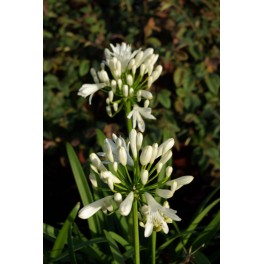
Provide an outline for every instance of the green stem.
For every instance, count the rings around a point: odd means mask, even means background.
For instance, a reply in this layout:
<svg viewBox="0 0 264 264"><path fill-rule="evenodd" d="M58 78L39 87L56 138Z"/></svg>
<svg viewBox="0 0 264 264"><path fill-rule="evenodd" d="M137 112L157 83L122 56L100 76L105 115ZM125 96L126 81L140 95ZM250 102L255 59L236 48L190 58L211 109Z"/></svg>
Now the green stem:
<svg viewBox="0 0 264 264"><path fill-rule="evenodd" d="M132 118L128 119L127 116L131 111L131 104L130 100L126 100L125 103L126 108L125 109L126 115L125 119L126 117L126 121L128 133L129 134L132 129Z"/></svg>
<svg viewBox="0 0 264 264"><path fill-rule="evenodd" d="M134 231L134 236L135 254L135 264L140 264L140 259L139 236L138 218L138 208L137 201L138 200L134 199L133 204L133 213Z"/></svg>
<svg viewBox="0 0 264 264"><path fill-rule="evenodd" d="M155 264L156 262L156 233L154 230L152 233L152 242L151 240L152 244L152 264Z"/></svg>

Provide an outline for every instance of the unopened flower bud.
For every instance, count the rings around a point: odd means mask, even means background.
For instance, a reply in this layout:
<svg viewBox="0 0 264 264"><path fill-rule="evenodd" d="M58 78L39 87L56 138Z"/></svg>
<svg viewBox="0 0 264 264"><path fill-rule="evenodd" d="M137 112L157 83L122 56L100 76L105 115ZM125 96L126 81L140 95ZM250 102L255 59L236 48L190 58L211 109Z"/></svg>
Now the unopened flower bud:
<svg viewBox="0 0 264 264"><path fill-rule="evenodd" d="M118 155L120 163L124 166L126 166L127 162L127 154L125 148L122 146L121 145L118 149Z"/></svg>
<svg viewBox="0 0 264 264"><path fill-rule="evenodd" d="M116 86L117 84L115 80L112 80L111 83L111 87L114 94L116 90Z"/></svg>
<svg viewBox="0 0 264 264"><path fill-rule="evenodd" d="M136 67L135 64L132 68L132 72L133 76L135 75L136 71Z"/></svg>
<svg viewBox="0 0 264 264"><path fill-rule="evenodd" d="M90 72L93 78L96 77L97 77L97 76L96 72L94 68L92 68L91 67Z"/></svg>
<svg viewBox="0 0 264 264"><path fill-rule="evenodd" d="M163 165L164 164L172 157L172 151L170 150L166 152L162 157L160 161Z"/></svg>
<svg viewBox="0 0 264 264"><path fill-rule="evenodd" d="M112 117L112 113L111 108L110 106L106 106L106 111L109 116Z"/></svg>
<svg viewBox="0 0 264 264"><path fill-rule="evenodd" d="M114 200L119 203L122 202L122 197L121 193L115 193L114 196Z"/></svg>
<svg viewBox="0 0 264 264"><path fill-rule="evenodd" d="M146 69L146 68L145 64L142 64L140 67L140 75L142 78L145 73Z"/></svg>
<svg viewBox="0 0 264 264"><path fill-rule="evenodd" d="M147 183L149 174L147 170L142 170L141 173L141 180L143 185L145 185Z"/></svg>
<svg viewBox="0 0 264 264"><path fill-rule="evenodd" d="M157 173L159 173L161 170L163 166L164 165L160 162L158 162L156 166Z"/></svg>
<svg viewBox="0 0 264 264"><path fill-rule="evenodd" d="M118 103L115 102L113 105L113 108L116 113L118 110Z"/></svg>
<svg viewBox="0 0 264 264"><path fill-rule="evenodd" d="M132 69L132 68L135 64L135 59L134 59L130 60L130 61L128 65L128 68L129 70Z"/></svg>
<svg viewBox="0 0 264 264"><path fill-rule="evenodd" d="M115 161L113 164L113 168L116 173L118 169L118 163Z"/></svg>
<svg viewBox="0 0 264 264"><path fill-rule="evenodd" d="M102 70L106 69L105 68L105 63L103 61L100 65Z"/></svg>
<svg viewBox="0 0 264 264"><path fill-rule="evenodd" d="M113 95L114 97L113 91L109 91L108 96L110 102L114 101L113 100Z"/></svg>
<svg viewBox="0 0 264 264"><path fill-rule="evenodd" d="M152 146L152 156L150 161L150 165L151 164L155 161L158 149L158 144L156 143L155 142Z"/></svg>
<svg viewBox="0 0 264 264"><path fill-rule="evenodd" d="M139 64L140 66L141 60L143 57L144 53L145 52L141 51L139 52L138 52L135 58L135 64L138 68Z"/></svg>
<svg viewBox="0 0 264 264"><path fill-rule="evenodd" d="M171 166L168 166L166 169L166 177L169 178L171 176L173 169Z"/></svg>
<svg viewBox="0 0 264 264"><path fill-rule="evenodd" d="M153 77L151 76L149 76L148 80L147 87L150 88L153 82Z"/></svg>
<svg viewBox="0 0 264 264"><path fill-rule="evenodd" d="M137 133L135 129L132 129L129 135L130 143L130 147L134 158L136 159L137 157L137 147L136 143Z"/></svg>
<svg viewBox="0 0 264 264"><path fill-rule="evenodd" d="M133 83L133 79L132 75L128 74L130 75L127 75L126 80L128 85L131 86Z"/></svg>
<svg viewBox="0 0 264 264"><path fill-rule="evenodd" d="M96 180L96 175L92 172L90 172L89 177L89 179L94 187L98 187L97 178Z"/></svg>
<svg viewBox="0 0 264 264"><path fill-rule="evenodd" d="M140 132L138 132L136 138L136 142L137 150L138 152L141 148L143 140L143 134Z"/></svg>
<svg viewBox="0 0 264 264"><path fill-rule="evenodd" d="M108 159L110 162L114 162L114 159L111 147L109 142L108 139L105 139L104 144L104 150Z"/></svg>
<svg viewBox="0 0 264 264"><path fill-rule="evenodd" d="M145 146L142 151L140 157L140 162L143 166L148 164L149 163L152 156L152 147L150 146Z"/></svg>
<svg viewBox="0 0 264 264"><path fill-rule="evenodd" d="M144 108L148 108L148 107L150 103L150 101L149 100L145 100L144 103Z"/></svg>
<svg viewBox="0 0 264 264"><path fill-rule="evenodd" d="M117 83L120 90L121 90L122 86L122 80L120 79L118 79Z"/></svg>
<svg viewBox="0 0 264 264"><path fill-rule="evenodd" d="M128 95L128 85L123 85L123 93L124 97L127 97Z"/></svg>
<svg viewBox="0 0 264 264"><path fill-rule="evenodd" d="M129 90L129 94L131 97L134 93L134 89L131 87Z"/></svg>

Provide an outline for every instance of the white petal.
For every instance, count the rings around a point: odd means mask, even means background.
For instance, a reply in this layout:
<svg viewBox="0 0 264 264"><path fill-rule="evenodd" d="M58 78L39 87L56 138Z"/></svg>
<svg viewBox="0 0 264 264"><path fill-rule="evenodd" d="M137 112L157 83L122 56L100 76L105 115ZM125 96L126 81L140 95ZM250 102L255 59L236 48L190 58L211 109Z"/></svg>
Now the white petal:
<svg viewBox="0 0 264 264"><path fill-rule="evenodd" d="M132 153L134 158L137 158L137 150L136 141L137 133L135 129L132 129L129 136L130 140L130 145Z"/></svg>
<svg viewBox="0 0 264 264"><path fill-rule="evenodd" d="M89 175L89 178L91 182L94 187L98 187L96 176L92 171L91 171Z"/></svg>
<svg viewBox="0 0 264 264"><path fill-rule="evenodd" d="M148 164L150 162L152 155L152 146L145 146L142 151L140 157L140 162L142 166L143 164L143 166Z"/></svg>
<svg viewBox="0 0 264 264"><path fill-rule="evenodd" d="M83 84L81 88L79 89L78 94L79 95L85 98L90 95L94 93L100 89L106 86L106 84L104 83L99 83L97 84Z"/></svg>
<svg viewBox="0 0 264 264"><path fill-rule="evenodd" d="M148 219L146 224L145 225L145 230L144 235L145 237L149 237L152 233L153 229L153 224L151 220L149 219Z"/></svg>

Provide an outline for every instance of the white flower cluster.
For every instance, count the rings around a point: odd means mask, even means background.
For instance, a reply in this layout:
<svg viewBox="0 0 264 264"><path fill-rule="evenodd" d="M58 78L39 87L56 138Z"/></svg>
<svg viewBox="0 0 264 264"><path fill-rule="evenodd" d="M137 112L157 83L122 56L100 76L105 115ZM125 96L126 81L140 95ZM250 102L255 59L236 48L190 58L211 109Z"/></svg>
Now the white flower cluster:
<svg viewBox="0 0 264 264"><path fill-rule="evenodd" d="M95 188L100 186L98 180L100 180L108 186L109 190L112 194L82 208L79 213L79 217L85 219L90 217L101 209L105 212L116 210L122 215L126 216L130 214L134 198L140 206L139 213L139 217L140 225L145 228L145 237L150 236L153 230L168 233L169 229L167 223L181 220L176 214L175 210L169 208L167 200L163 207L155 200L154 196L157 195L166 199L171 198L176 190L189 183L193 180L193 176L185 176L175 179L169 180L173 170L171 166L165 167L165 178L158 181L158 177L162 169L172 156L172 148L174 145L174 139L169 139L164 142L160 146L156 143L142 147L143 139L142 133L132 129L129 136L129 141L127 144L122 137L117 137L114 133L112 139L106 139L104 143L104 152L90 154L91 168L90 179L92 184ZM97 156L103 156L102 160Z"/></svg>
<svg viewBox="0 0 264 264"><path fill-rule="evenodd" d="M89 96L89 101L90 105L94 93L101 89L107 92L108 96L106 100L106 110L109 116L111 117L120 111L128 101L133 108L131 112L126 114L128 119L133 118L133 129L137 126L142 133L145 129L145 125L142 116L146 119L156 119L151 113L151 108L149 108L150 101L153 97L149 89L153 83L158 79L162 71L162 66L159 65L154 68L155 63L157 62L158 56L151 47L143 51L139 49L132 52L131 46L124 43L115 45L110 44L112 51L105 49L105 56L106 60L101 63L101 70L97 71L92 67L90 71L94 81L94 84L83 84L78 93L81 96L85 98ZM139 103L144 101L143 106L139 106Z"/></svg>

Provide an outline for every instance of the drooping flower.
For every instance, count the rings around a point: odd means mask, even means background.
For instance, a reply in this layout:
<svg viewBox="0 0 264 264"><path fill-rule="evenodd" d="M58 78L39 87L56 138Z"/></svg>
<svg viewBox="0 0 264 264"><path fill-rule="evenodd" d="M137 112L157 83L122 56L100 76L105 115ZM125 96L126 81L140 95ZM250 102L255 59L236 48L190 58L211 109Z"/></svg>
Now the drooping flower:
<svg viewBox="0 0 264 264"><path fill-rule="evenodd" d="M89 99L89 104L91 104L92 98L95 92L96 92L101 89L105 87L107 85L104 83L98 83L96 84L83 84L81 88L79 89L78 94L79 95L85 98L88 96L90 96Z"/></svg>
<svg viewBox="0 0 264 264"><path fill-rule="evenodd" d="M146 119L156 119L151 113L151 108L139 107L136 103L133 107L132 111L128 114L127 118L130 119L132 116L133 120L133 128L136 128L136 125L140 131L143 132L145 131L145 123L142 117L142 116Z"/></svg>
<svg viewBox="0 0 264 264"><path fill-rule="evenodd" d="M113 209L113 207L111 203L113 201L113 197L111 196L107 196L94 202L90 204L85 206L79 211L78 216L83 219L87 219L93 215L101 209L104 211L102 212L112 211Z"/></svg>

